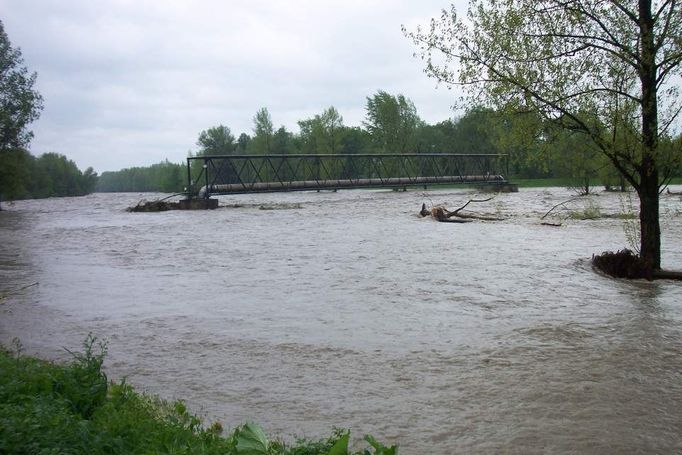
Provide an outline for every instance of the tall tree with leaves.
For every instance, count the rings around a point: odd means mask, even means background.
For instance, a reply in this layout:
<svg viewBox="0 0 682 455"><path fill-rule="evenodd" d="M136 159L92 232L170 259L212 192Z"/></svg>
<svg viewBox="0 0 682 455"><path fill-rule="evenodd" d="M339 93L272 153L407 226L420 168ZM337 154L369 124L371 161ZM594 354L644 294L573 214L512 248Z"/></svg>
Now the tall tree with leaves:
<svg viewBox="0 0 682 455"><path fill-rule="evenodd" d="M324 140L325 152L333 154L339 152L342 146L342 140L343 118L339 113L335 107L331 106L324 110L320 117L324 134Z"/></svg>
<svg viewBox="0 0 682 455"><path fill-rule="evenodd" d="M26 128L29 124L38 119L43 106L42 96L34 88L37 76L35 72L29 73L25 66L20 49L12 47L3 25L0 20L0 152L12 148L27 147L34 134Z"/></svg>
<svg viewBox="0 0 682 455"><path fill-rule="evenodd" d="M343 146L343 135L344 131L343 118L338 112L335 107L332 106L324 110L322 114L316 115L312 118L299 121L300 134L299 137L302 151L309 153L327 153L332 154L340 152Z"/></svg>
<svg viewBox="0 0 682 455"><path fill-rule="evenodd" d="M381 90L372 96L367 98L366 109L366 120L362 123L371 135L380 151L388 153L403 153L408 151L413 142L415 133L421 122L413 102L401 94L395 96Z"/></svg>
<svg viewBox="0 0 682 455"><path fill-rule="evenodd" d="M300 131L298 137L299 147L302 153L309 153L318 154L323 153L324 147L324 129L322 121L319 115L315 115L314 117L307 119L297 121Z"/></svg>
<svg viewBox="0 0 682 455"><path fill-rule="evenodd" d="M591 1L569 0L471 0L466 21L458 17L454 7L432 20L429 28L406 33L420 48L429 75L448 84L462 84L466 89L465 101L499 109L535 112L564 128L586 135L637 192L640 202L641 256L651 270L659 270L661 263L659 208L659 192L670 170L659 149L660 138L671 127L682 108L675 79L680 76L682 68L682 10L676 0L603 0Z"/></svg>
<svg viewBox="0 0 682 455"><path fill-rule="evenodd" d="M254 137L252 138L251 145L255 153L264 154L272 153L274 132L274 126L269 112L267 108L264 107L258 110L253 120L254 124Z"/></svg>

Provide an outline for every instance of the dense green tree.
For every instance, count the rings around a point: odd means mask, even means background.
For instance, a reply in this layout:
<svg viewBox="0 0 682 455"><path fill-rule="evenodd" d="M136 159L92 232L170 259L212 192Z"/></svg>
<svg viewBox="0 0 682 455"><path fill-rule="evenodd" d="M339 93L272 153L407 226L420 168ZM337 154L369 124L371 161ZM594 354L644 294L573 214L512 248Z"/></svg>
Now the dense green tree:
<svg viewBox="0 0 682 455"><path fill-rule="evenodd" d="M341 139L342 153L354 154L365 153L370 153L372 149L372 139L369 133L365 129L358 127L350 127L346 126L341 128Z"/></svg>
<svg viewBox="0 0 682 455"><path fill-rule="evenodd" d="M286 126L282 126L276 130L273 136L273 154L282 155L287 155L295 152L294 136L291 132L287 131ZM286 180L294 177L290 164L286 159L280 158L269 159L268 163L271 168L271 175L276 178Z"/></svg>
<svg viewBox="0 0 682 455"><path fill-rule="evenodd" d="M238 138L237 141L236 152L239 154L246 154L248 150L250 142L251 142L251 138L248 134L244 133L241 133Z"/></svg>
<svg viewBox="0 0 682 455"><path fill-rule="evenodd" d="M96 188L98 181L99 177L92 167L88 167L83 173L82 182L82 186L86 194L92 193Z"/></svg>
<svg viewBox="0 0 682 455"><path fill-rule="evenodd" d="M94 189L97 177L92 168L89 168L87 175L82 173L74 162L63 155L55 153L45 153L35 160L31 182L31 193L32 197L50 197L73 196L82 196L91 193Z"/></svg>
<svg viewBox="0 0 682 455"><path fill-rule="evenodd" d="M409 151L414 144L415 135L417 128L421 123L413 102L401 94L394 96L381 90L372 96L367 98L366 109L366 119L363 124L372 137L378 149L386 153L404 153Z"/></svg>
<svg viewBox="0 0 682 455"><path fill-rule="evenodd" d="M498 114L492 110L475 108L470 110L456 122L451 140L453 141L452 148L457 153L464 153L483 154L496 153L498 150L495 140L497 133L496 128L500 119Z"/></svg>
<svg viewBox="0 0 682 455"><path fill-rule="evenodd" d="M0 200L12 200L30 197L31 183L33 172L35 158L27 151L19 148L11 148L0 152Z"/></svg>
<svg viewBox="0 0 682 455"><path fill-rule="evenodd" d="M562 158L552 153L554 149L548 138L552 136L551 131L555 130L539 115L532 112L516 112L500 111L497 118L495 142L499 149L509 154L510 164L520 177L527 178L533 178L556 177L555 163Z"/></svg>
<svg viewBox="0 0 682 455"><path fill-rule="evenodd" d="M81 193L77 176L79 173L76 166L72 161L68 161L64 156L54 153L47 153L40 156L36 163L38 168L50 177L51 184L41 189L45 192L39 197L47 197L65 195L78 195Z"/></svg>
<svg viewBox="0 0 682 455"><path fill-rule="evenodd" d="M196 143L200 148L198 154L199 156L210 155L225 155L233 153L236 148L235 138L228 127L221 125L207 129L201 132Z"/></svg>
<svg viewBox="0 0 682 455"><path fill-rule="evenodd" d="M92 168L88 168L85 173L81 172L74 162L59 154L53 153L46 153L37 158L24 149L16 148L7 150L0 154L0 197L5 200L71 196L80 196L91 193L94 189L98 177Z"/></svg>
<svg viewBox="0 0 682 455"><path fill-rule="evenodd" d="M449 140L451 136L454 124L451 120L447 120L434 125L423 123L417 129L415 135L415 146L413 151L417 153L455 153L455 149L452 148Z"/></svg>
<svg viewBox="0 0 682 455"><path fill-rule="evenodd" d="M13 148L27 147L33 135L27 128L29 124L38 118L43 106L43 101L41 96L34 88L37 76L35 72L30 74L24 64L20 49L12 47L3 25L0 20L0 152Z"/></svg>
<svg viewBox="0 0 682 455"><path fill-rule="evenodd" d="M273 136L273 153L278 154L288 154L292 153L294 149L293 138L293 134L287 130L283 125L278 129L277 129Z"/></svg>
<svg viewBox="0 0 682 455"><path fill-rule="evenodd" d="M209 156L230 155L234 153L238 145L235 141L235 138L228 127L223 125L219 125L203 131L199 134L196 144L200 147L194 156L200 157L203 156ZM204 163L200 160L191 160L191 175L202 180L205 179L200 177ZM156 180L153 185L153 188L159 188L159 184ZM190 152L190 157L194 155Z"/></svg>
<svg viewBox="0 0 682 455"><path fill-rule="evenodd" d="M157 179L159 192L174 193L181 191L185 182L183 174L184 168L180 165L175 165L167 161L160 166Z"/></svg>
<svg viewBox="0 0 682 455"><path fill-rule="evenodd" d="M560 126L586 135L637 192L640 202L640 255L653 271L661 268L659 208L659 193L666 164L659 147L661 137L673 123L681 108L677 82L682 70L682 41L680 37L682 10L676 1L639 0L586 2L554 0L472 0L466 21L457 16L454 6L431 24L426 32L420 29L408 34L421 49L428 74L447 84L464 84L468 102L511 111L531 111Z"/></svg>

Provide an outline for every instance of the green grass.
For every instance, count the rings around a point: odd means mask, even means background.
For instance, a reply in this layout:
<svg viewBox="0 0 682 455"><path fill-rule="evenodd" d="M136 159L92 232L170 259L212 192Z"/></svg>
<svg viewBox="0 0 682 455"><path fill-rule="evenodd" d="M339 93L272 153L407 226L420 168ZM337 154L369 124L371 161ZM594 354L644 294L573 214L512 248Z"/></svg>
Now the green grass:
<svg viewBox="0 0 682 455"><path fill-rule="evenodd" d="M199 418L189 413L183 401L170 402L137 392L124 381L117 383L109 382L101 367L106 353L106 345L89 336L84 344L84 353L73 353L73 361L68 364L58 364L20 355L19 345L14 353L0 347L0 454L147 454L296 455L348 455L349 431L336 430L329 438L316 441L299 440L289 446L280 441L269 441L258 425L248 423L235 429L228 436L222 436L222 427L218 422L206 427ZM391 455L397 453L397 447L385 447L369 436L365 439L371 448L357 453L364 455Z"/></svg>
<svg viewBox="0 0 682 455"><path fill-rule="evenodd" d="M522 188L554 187L569 187L575 183L570 180L571 179L553 178L521 179L511 178L508 180Z"/></svg>

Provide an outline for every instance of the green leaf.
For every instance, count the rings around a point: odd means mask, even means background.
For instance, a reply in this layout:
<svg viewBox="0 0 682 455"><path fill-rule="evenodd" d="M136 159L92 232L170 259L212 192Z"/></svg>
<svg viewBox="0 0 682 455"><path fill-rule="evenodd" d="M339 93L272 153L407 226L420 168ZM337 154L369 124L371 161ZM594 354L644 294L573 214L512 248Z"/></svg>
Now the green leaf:
<svg viewBox="0 0 682 455"><path fill-rule="evenodd" d="M348 446L349 442L350 430L340 438L329 451L328 455L348 455Z"/></svg>
<svg viewBox="0 0 682 455"><path fill-rule="evenodd" d="M384 445L377 441L374 437L370 435L366 435L364 439L375 449L375 455L398 455L398 446L396 445L389 447L384 446Z"/></svg>
<svg viewBox="0 0 682 455"><path fill-rule="evenodd" d="M240 455L267 455L269 452L269 443L263 430L257 425L253 423L247 423L240 428L236 437L237 442L236 447L236 453Z"/></svg>

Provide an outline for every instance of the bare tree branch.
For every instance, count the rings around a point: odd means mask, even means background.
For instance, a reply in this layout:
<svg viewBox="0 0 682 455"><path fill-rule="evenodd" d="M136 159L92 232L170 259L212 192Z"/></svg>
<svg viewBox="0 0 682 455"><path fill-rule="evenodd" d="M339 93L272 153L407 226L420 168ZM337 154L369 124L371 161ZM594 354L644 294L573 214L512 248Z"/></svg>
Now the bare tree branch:
<svg viewBox="0 0 682 455"><path fill-rule="evenodd" d="M574 201L583 198L583 196L578 196L565 201L559 203L555 205L541 217L541 220L545 219L548 215L556 209L556 208Z"/></svg>

